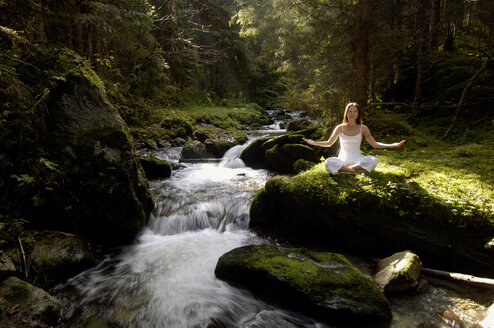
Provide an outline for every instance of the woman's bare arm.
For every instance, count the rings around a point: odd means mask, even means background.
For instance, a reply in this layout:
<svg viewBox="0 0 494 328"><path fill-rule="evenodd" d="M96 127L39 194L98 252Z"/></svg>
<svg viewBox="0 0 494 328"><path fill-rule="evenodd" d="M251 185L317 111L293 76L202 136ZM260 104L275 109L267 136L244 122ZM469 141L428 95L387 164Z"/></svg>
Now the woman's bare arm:
<svg viewBox="0 0 494 328"><path fill-rule="evenodd" d="M342 129L341 125L338 125L333 131L333 132L330 138L326 141L314 141L311 139L307 139L305 138L303 139L307 144L322 147L331 147L336 141L341 134Z"/></svg>
<svg viewBox="0 0 494 328"><path fill-rule="evenodd" d="M405 140L396 143L388 144L377 142L371 134L369 129L365 124L362 128L362 133L368 143L374 148L394 148L401 147L405 142Z"/></svg>

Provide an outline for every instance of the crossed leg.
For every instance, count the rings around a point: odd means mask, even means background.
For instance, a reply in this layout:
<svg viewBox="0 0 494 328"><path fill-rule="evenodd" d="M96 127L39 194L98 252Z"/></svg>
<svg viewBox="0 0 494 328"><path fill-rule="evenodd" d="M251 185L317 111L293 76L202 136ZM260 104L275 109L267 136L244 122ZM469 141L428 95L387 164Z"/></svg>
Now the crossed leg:
<svg viewBox="0 0 494 328"><path fill-rule="evenodd" d="M369 172L357 164L353 164L355 165L349 166L343 165L339 170L339 172L347 172L357 174L362 173L366 174Z"/></svg>

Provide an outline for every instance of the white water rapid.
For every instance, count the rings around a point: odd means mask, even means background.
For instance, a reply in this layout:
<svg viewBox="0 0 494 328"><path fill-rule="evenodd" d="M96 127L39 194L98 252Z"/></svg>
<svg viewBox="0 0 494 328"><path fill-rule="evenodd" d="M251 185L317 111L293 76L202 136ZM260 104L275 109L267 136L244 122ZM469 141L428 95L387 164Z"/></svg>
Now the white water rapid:
<svg viewBox="0 0 494 328"><path fill-rule="evenodd" d="M266 171L247 168L239 157L244 146L236 146L228 151L220 163L186 163L182 169L174 171L171 178L149 183L157 204L148 225L139 235L135 244L128 247L115 256L109 257L96 267L73 278L62 287L65 306L64 313L70 327L107 324L112 327L159 327L168 328L215 327L327 327L308 318L274 308L254 298L250 293L232 286L215 278L214 271L217 261L221 255L239 246L265 243L248 230L250 203L255 192L263 187L270 174Z"/></svg>

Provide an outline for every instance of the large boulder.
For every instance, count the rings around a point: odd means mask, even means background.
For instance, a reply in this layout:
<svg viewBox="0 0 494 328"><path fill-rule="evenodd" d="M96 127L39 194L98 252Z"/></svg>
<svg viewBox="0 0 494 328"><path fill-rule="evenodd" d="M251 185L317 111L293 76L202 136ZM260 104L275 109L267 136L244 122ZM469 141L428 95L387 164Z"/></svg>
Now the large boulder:
<svg viewBox="0 0 494 328"><path fill-rule="evenodd" d="M297 119L294 119L289 122L286 129L288 130L286 131L298 131L306 129L313 127L314 124L309 120L305 118L301 118Z"/></svg>
<svg viewBox="0 0 494 328"><path fill-rule="evenodd" d="M325 171L321 163L313 169L299 174L291 178L280 176L270 179L254 198L250 210L250 227L262 235L304 246L313 246L342 249L349 252L382 258L407 248L418 255L427 267L433 267L449 271L464 272L493 277L494 255L483 247L485 243L494 233L494 224L488 220L472 218L468 221L445 204L436 201L417 190L415 185L401 184L399 189L390 175L383 179L377 171L369 176L340 175L332 177Z"/></svg>
<svg viewBox="0 0 494 328"><path fill-rule="evenodd" d="M148 190L146 177L136 156L134 146L127 127L117 111L108 100L101 79L89 68L83 65L72 70L62 79L58 79L45 104L47 110L38 128L44 130L38 143L40 156L44 159L43 163L56 178L51 187L45 190L37 197L38 215L34 221L35 227L46 228L79 233L99 244L114 246L130 243L146 223L150 212L154 206L151 195Z"/></svg>
<svg viewBox="0 0 494 328"><path fill-rule="evenodd" d="M267 164L269 169L279 172L284 173L291 173L295 172L294 164L297 160L302 159L314 163L318 161L318 158L314 149L306 145L300 144L286 144L280 145L278 144L273 147L267 150L265 154Z"/></svg>
<svg viewBox="0 0 494 328"><path fill-rule="evenodd" d="M0 287L0 326L5 328L26 327L46 327L55 326L59 317L60 306L60 302L45 291L39 288L29 284L15 277L10 277L1 282Z"/></svg>
<svg viewBox="0 0 494 328"><path fill-rule="evenodd" d="M323 149L315 149L306 145L303 138L321 131L314 129L312 130L306 130L293 134L287 134L279 137L267 138L261 138L254 141L244 149L240 157L246 165L254 167L264 167L280 173L296 173L297 169L294 167L294 163L298 160L302 159L308 162L317 163L322 154Z"/></svg>
<svg viewBox="0 0 494 328"><path fill-rule="evenodd" d="M391 314L388 302L382 293L371 280L366 277L340 254L315 252L302 249L286 249L282 252L272 245L257 246L253 245L237 248L227 253L219 259L215 272L218 278L244 286L263 298L293 310L302 312L328 322L342 321L347 322L367 322L386 321L391 319Z"/></svg>
<svg viewBox="0 0 494 328"><path fill-rule="evenodd" d="M241 153L240 157L244 162L247 165L251 167L257 168L265 166L265 154L266 150L262 146L265 142L271 139L270 137L260 138L256 139L249 144Z"/></svg>
<svg viewBox="0 0 494 328"><path fill-rule="evenodd" d="M184 144L181 155L183 159L197 159L218 158L222 158L229 149L237 145L245 143L248 139L247 135L243 132L221 131L214 129L210 131L206 129L199 129L194 132L194 136L197 140L190 139Z"/></svg>

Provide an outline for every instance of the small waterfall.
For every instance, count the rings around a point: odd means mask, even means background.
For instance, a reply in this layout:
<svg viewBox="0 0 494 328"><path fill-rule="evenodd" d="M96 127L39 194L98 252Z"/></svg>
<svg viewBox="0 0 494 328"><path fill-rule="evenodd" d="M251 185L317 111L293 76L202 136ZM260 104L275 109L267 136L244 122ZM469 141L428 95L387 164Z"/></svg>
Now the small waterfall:
<svg viewBox="0 0 494 328"><path fill-rule="evenodd" d="M248 229L249 221L248 211L249 209L246 204L230 203L226 203L218 201L212 201L195 204L169 216L158 216L152 215L149 226L155 232L164 235L171 235L191 231L201 230L211 228L222 232L243 229Z"/></svg>
<svg viewBox="0 0 494 328"><path fill-rule="evenodd" d="M244 162L240 159L240 156L242 152L245 148L247 146L243 145L238 145L229 149L224 155L221 162L220 162L219 166L229 168L235 169L236 168L243 168L246 166Z"/></svg>
<svg viewBox="0 0 494 328"><path fill-rule="evenodd" d="M271 174L264 170L256 170L246 167L239 155L247 145L240 145L227 151L220 163L182 163L169 179L150 181L150 188L154 195L156 206L146 227L140 234L135 244L125 248L118 255L108 258L97 266L74 277L65 284L57 287L58 296L65 305L62 314L70 327L103 326L157 328L230 327L294 328L299 327L317 328L325 326L298 314L283 311L258 300L247 291L236 288L216 278L213 272L219 257L232 249L245 245L266 243L249 231L249 207L255 192L262 188ZM175 147L168 153L160 153L158 157L173 161L177 161L179 149Z"/></svg>

